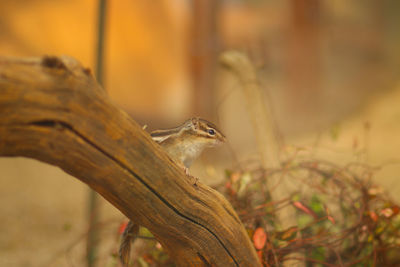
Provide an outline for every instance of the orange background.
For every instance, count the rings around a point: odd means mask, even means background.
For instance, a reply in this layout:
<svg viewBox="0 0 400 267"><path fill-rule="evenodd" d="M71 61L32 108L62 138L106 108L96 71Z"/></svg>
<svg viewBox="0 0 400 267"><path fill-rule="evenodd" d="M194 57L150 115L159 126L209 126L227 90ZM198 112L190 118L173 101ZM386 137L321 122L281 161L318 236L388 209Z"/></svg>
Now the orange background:
<svg viewBox="0 0 400 267"><path fill-rule="evenodd" d="M340 164L356 161L384 167L378 170L373 180L400 202L399 174L400 170L400 85L398 76L400 61L398 1L350 1L346 0L328 1L309 0L221 1L216 17L216 33L202 43L213 56L212 80L209 84L210 88L202 88L196 83L201 77L189 67L204 64L202 56L196 57L197 50L193 46L193 29L201 28L205 21L193 21L193 1L145 1L120 0L108 2L105 49L105 86L114 102L140 122L148 124L150 128L172 126L201 111L194 108L197 98L201 96L211 103L212 111L205 110L228 136L229 144L223 148L207 151L191 170L194 175L211 184L222 179L224 169L235 168L232 152L240 162L256 158L256 146L238 82L219 68L216 57L220 51L233 48L247 52L256 65L261 83L274 114L284 144L282 151L291 154L297 146L302 148L302 155L325 159ZM33 160L18 158L0 158L0 266L83 266L85 249L84 242L87 230L87 186L54 167ZM93 68L95 61L97 14L97 0L40 0L24 1L2 0L0 4L0 56L18 56L67 55L75 57L84 65ZM118 224L125 219L115 208L103 201L102 206L102 243L99 266L117 266L112 255L118 247Z"/></svg>

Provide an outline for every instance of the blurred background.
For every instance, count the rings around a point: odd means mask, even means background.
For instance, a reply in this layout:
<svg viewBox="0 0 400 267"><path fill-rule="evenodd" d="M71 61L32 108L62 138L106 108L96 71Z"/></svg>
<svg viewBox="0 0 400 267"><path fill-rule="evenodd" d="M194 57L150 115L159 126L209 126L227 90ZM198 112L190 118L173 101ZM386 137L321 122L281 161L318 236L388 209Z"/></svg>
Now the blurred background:
<svg viewBox="0 0 400 267"><path fill-rule="evenodd" d="M113 101L141 124L147 124L150 129L175 126L191 116L200 116L215 122L229 138L229 144L223 148L207 151L190 171L211 185L223 179L223 170L257 158L253 132L239 83L221 68L218 59L221 52L228 49L237 49L249 55L256 67L268 107L272 110L274 122L281 141L282 153L289 156L299 153L341 164L357 161L377 166L374 182L400 202L400 155L400 81L399 77L400 57L400 2L396 0L340 0L330 1L308 0L174 0L147 1L118 0L108 1L106 28L104 85ZM28 159L18 158L0 158L0 229L0 266L84 266L85 238L87 231L87 186L52 166ZM94 0L1 0L0 5L0 55L29 57L47 55L68 55L76 58L85 66L94 68L98 2ZM117 266L116 259L109 253L117 251L118 227L125 216L103 200L101 207L102 244L100 251L99 266Z"/></svg>

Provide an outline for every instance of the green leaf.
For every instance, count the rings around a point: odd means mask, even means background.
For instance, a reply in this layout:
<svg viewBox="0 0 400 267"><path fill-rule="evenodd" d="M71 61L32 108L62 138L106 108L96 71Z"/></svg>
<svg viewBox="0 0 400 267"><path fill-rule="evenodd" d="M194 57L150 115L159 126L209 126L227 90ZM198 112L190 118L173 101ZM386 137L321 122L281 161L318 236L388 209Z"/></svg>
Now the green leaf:
<svg viewBox="0 0 400 267"><path fill-rule="evenodd" d="M250 172L244 172L240 180L240 183L239 188L237 194L240 199L245 194L246 190L245 190L247 186L251 181L252 180L252 176Z"/></svg>
<svg viewBox="0 0 400 267"><path fill-rule="evenodd" d="M323 216L325 214L324 207L323 203L321 201L317 195L313 195L310 202L310 206L311 210L312 210L319 216Z"/></svg>
<svg viewBox="0 0 400 267"><path fill-rule="evenodd" d="M317 247L313 249L311 253L311 258L321 261L325 261L325 254L326 252L324 247ZM322 264L321 266L323 266Z"/></svg>
<svg viewBox="0 0 400 267"><path fill-rule="evenodd" d="M298 227L301 228L303 228L310 224L314 219L310 216L306 214L303 213L299 215L298 214L297 219Z"/></svg>
<svg viewBox="0 0 400 267"><path fill-rule="evenodd" d="M139 234L140 236L149 237L154 237L152 233L146 228L144 227L140 227Z"/></svg>
<svg viewBox="0 0 400 267"><path fill-rule="evenodd" d="M301 197L299 193L297 193L293 195L291 199L293 201L300 201Z"/></svg>

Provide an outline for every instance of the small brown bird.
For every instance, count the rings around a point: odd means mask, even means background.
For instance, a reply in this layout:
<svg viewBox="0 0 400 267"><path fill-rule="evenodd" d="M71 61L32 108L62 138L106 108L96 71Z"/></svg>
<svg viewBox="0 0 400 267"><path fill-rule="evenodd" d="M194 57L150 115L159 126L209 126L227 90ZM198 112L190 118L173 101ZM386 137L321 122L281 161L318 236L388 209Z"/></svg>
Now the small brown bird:
<svg viewBox="0 0 400 267"><path fill-rule="evenodd" d="M223 143L227 140L220 130L219 131L215 125L208 121L200 118L192 118L187 120L181 125L175 128L154 131L150 133L153 140L162 146L171 158L178 164L184 167L186 174L188 174L188 169L196 158L200 155L203 150L208 147L213 147ZM121 246L120 244L119 255L123 266L128 266L131 242L136 238L139 230L139 226L131 221L130 220L122 235Z"/></svg>

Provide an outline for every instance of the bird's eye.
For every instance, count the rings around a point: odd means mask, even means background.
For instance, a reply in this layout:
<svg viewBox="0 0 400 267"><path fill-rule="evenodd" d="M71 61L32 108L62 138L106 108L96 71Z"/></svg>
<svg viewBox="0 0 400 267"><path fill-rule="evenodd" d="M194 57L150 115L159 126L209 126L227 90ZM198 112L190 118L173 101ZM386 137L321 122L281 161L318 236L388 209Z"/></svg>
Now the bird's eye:
<svg viewBox="0 0 400 267"><path fill-rule="evenodd" d="M210 135L215 135L215 131L213 129L209 129L208 132Z"/></svg>

